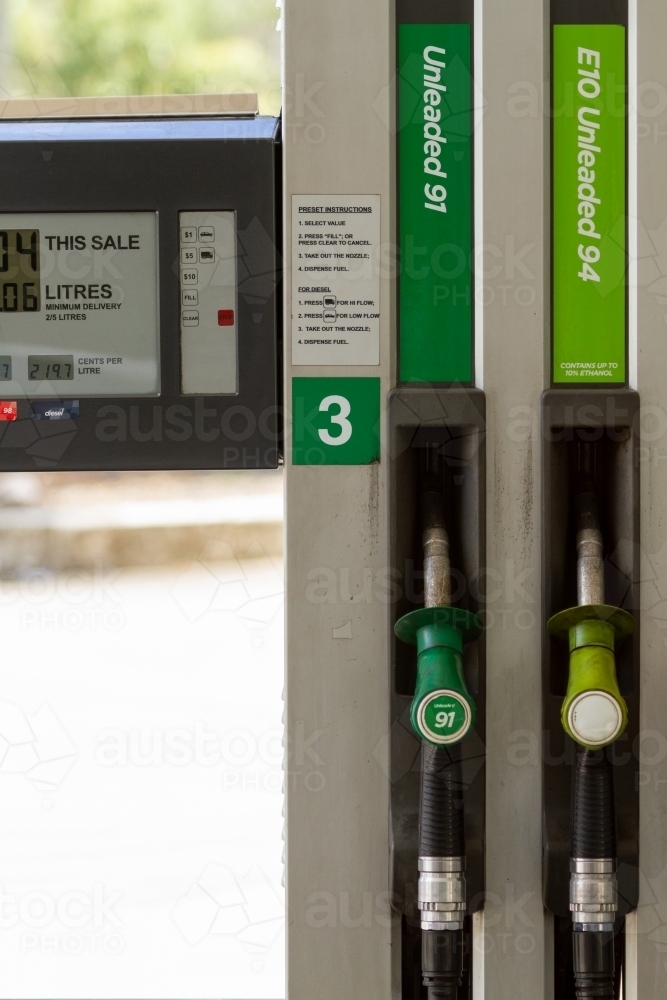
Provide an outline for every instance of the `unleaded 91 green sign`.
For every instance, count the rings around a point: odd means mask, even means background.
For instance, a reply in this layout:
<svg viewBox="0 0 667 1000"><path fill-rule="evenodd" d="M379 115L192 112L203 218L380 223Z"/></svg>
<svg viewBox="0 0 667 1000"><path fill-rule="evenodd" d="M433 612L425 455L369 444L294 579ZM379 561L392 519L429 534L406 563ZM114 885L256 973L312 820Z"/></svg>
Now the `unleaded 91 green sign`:
<svg viewBox="0 0 667 1000"><path fill-rule="evenodd" d="M399 26L399 75L398 79L399 231L401 266L399 282L399 379L403 382L471 382L473 294L471 270L472 232L471 75L471 33L469 24L403 24Z"/></svg>
<svg viewBox="0 0 667 1000"><path fill-rule="evenodd" d="M457 741L462 738L471 726L472 718L470 709L466 702L454 691L439 691L426 698L420 706L418 716L421 730L426 737L432 741L444 745Z"/></svg>
<svg viewBox="0 0 667 1000"><path fill-rule="evenodd" d="M622 383L626 381L626 87L625 29L618 25L581 25L554 25L553 36L553 380L560 384Z"/></svg>

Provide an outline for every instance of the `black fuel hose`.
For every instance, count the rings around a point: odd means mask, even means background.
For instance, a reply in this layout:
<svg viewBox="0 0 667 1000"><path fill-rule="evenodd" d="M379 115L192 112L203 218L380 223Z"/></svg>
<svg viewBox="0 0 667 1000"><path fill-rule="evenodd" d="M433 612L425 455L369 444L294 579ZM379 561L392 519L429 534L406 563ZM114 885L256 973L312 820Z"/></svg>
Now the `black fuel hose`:
<svg viewBox="0 0 667 1000"><path fill-rule="evenodd" d="M571 857L587 859L617 858L614 792L612 766L604 750L592 750L578 747L574 769L572 792L572 812Z"/></svg>
<svg viewBox="0 0 667 1000"><path fill-rule="evenodd" d="M419 850L420 857L461 858L465 857L464 806L460 746L440 747L422 742L422 775ZM428 987L428 1000L455 1000L463 976L463 930L422 930L422 967L423 983Z"/></svg>
<svg viewBox="0 0 667 1000"><path fill-rule="evenodd" d="M578 747L573 773L572 801L571 858L576 859L607 859L616 862L616 839L613 773L611 764L604 750L595 751ZM577 1000L615 1000L615 962L613 929L584 930L576 924L573 933L573 962Z"/></svg>
<svg viewBox="0 0 667 1000"><path fill-rule="evenodd" d="M422 768L419 857L464 857L465 852L463 787L459 744L455 744L450 747L438 747L423 741L422 746Z"/></svg>

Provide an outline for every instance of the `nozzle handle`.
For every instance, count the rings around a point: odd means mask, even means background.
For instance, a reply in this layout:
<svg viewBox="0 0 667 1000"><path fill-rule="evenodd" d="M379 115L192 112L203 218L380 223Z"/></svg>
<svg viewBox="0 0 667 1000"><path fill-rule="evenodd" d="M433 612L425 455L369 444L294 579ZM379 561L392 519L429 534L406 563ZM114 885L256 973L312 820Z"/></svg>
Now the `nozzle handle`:
<svg viewBox="0 0 667 1000"><path fill-rule="evenodd" d="M461 632L450 626L429 625L420 629L417 636L418 647L417 682L411 709L411 722L414 730L420 738L436 746L447 746L460 742L474 725L476 716L475 704L468 691L464 677L462 653L463 644Z"/></svg>
<svg viewBox="0 0 667 1000"><path fill-rule="evenodd" d="M615 643L615 630L609 622L596 619L580 621L570 626L569 633L570 658L568 688L561 712L561 719L564 729L580 746L590 749L596 749L609 745L621 735L628 723L628 713L627 706L618 686L614 649Z"/></svg>

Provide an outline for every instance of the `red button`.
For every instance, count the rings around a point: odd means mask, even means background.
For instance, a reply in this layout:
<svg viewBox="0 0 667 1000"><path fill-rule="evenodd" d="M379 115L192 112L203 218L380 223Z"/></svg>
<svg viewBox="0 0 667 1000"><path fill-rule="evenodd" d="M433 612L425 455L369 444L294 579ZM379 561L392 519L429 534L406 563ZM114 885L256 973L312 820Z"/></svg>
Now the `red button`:
<svg viewBox="0 0 667 1000"><path fill-rule="evenodd" d="M18 413L17 401L0 401L0 421L13 421L17 419Z"/></svg>
<svg viewBox="0 0 667 1000"><path fill-rule="evenodd" d="M234 310L230 309L223 309L218 311L218 326L230 326L234 325Z"/></svg>

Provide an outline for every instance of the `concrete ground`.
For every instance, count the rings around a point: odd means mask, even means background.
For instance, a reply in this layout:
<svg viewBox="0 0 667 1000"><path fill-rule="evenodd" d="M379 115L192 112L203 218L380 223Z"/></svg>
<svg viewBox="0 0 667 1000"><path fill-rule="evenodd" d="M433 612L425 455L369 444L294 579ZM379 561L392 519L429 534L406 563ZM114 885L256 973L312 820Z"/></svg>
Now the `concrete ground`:
<svg viewBox="0 0 667 1000"><path fill-rule="evenodd" d="M109 568L100 565L58 570L30 563L0 580L0 633L3 638L0 716L0 997L84 1000L280 998L284 996L284 928L282 880L282 567L278 559L234 557L219 525L210 524L188 558L175 565ZM185 498L164 488L144 500L125 490L123 500L158 503ZM114 505L114 494L92 501L90 492L76 502ZM191 486L200 501L207 498L202 479ZM43 494L25 510L45 506Z"/></svg>

